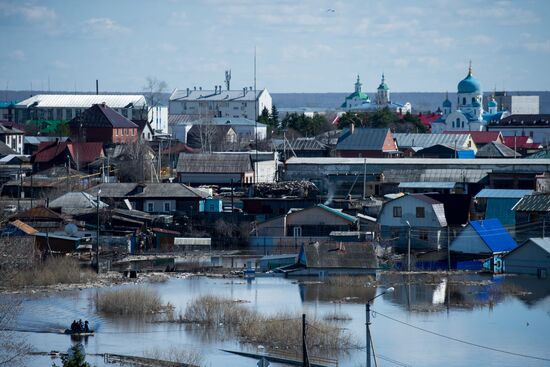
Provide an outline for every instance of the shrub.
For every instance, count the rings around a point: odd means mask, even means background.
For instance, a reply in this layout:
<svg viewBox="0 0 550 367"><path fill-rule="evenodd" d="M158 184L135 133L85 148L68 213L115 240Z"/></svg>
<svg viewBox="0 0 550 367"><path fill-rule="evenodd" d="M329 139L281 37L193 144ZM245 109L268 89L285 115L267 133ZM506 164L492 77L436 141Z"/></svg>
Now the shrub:
<svg viewBox="0 0 550 367"><path fill-rule="evenodd" d="M161 311L165 308L157 291L150 288L128 288L104 292L100 292L96 299L96 306L99 311L107 314L130 315L143 315L157 313Z"/></svg>

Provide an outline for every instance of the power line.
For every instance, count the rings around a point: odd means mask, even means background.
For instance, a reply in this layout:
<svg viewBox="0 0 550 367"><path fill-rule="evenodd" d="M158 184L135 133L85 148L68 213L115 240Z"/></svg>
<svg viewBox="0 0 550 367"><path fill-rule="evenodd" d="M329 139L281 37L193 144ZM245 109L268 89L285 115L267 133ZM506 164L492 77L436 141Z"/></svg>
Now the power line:
<svg viewBox="0 0 550 367"><path fill-rule="evenodd" d="M525 354L521 353L511 352L506 350L490 347L467 341L435 332L430 330L425 329L408 323L394 318L390 316L378 312L372 311L379 315L393 321L410 327L424 332L444 338L450 340L475 347L493 351L515 356L543 361L550 362L550 358L539 357Z"/></svg>

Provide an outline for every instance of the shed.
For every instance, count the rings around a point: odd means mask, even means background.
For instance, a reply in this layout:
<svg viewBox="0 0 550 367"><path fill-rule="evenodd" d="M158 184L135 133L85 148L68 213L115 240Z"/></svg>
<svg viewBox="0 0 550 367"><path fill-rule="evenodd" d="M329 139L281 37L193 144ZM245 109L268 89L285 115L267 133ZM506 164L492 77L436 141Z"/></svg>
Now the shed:
<svg viewBox="0 0 550 367"><path fill-rule="evenodd" d="M472 257L486 257L506 253L517 247L517 244L498 219L491 219L475 221L470 221L463 231L461 232L451 244L451 252L469 255Z"/></svg>
<svg viewBox="0 0 550 367"><path fill-rule="evenodd" d="M537 275L542 278L547 277L550 272L550 238L530 238L522 243L521 245L509 253L504 258L505 272L509 273Z"/></svg>

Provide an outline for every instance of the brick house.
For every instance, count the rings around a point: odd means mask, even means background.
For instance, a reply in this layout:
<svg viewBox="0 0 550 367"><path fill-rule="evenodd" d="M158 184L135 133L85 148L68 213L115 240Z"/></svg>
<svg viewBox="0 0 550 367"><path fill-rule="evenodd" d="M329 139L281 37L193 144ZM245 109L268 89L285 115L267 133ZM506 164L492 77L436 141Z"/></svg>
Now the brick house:
<svg viewBox="0 0 550 367"><path fill-rule="evenodd" d="M106 105L107 104L95 104L80 115L72 119L69 124L72 140L80 142L101 142L105 144L116 143L136 143L139 139L139 129L138 125Z"/></svg>
<svg viewBox="0 0 550 367"><path fill-rule="evenodd" d="M391 131L387 128L355 128L352 124L351 127L343 130L339 138L336 148L337 155L341 157L364 157L375 158L392 157L398 155L398 147Z"/></svg>

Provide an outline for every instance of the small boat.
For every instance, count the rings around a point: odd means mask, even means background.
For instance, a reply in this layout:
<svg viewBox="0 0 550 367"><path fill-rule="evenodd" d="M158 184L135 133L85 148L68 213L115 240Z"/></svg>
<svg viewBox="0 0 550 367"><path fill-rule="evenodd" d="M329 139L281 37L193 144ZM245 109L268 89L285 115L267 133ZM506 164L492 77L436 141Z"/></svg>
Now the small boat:
<svg viewBox="0 0 550 367"><path fill-rule="evenodd" d="M72 337L80 337L93 336L94 334L94 330L90 330L86 332L75 332L70 329L65 329L64 332L64 334L69 335Z"/></svg>

